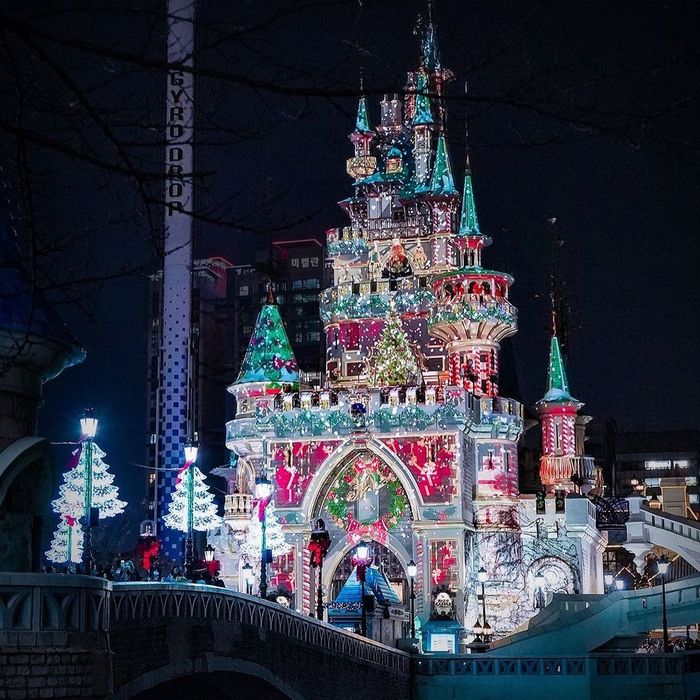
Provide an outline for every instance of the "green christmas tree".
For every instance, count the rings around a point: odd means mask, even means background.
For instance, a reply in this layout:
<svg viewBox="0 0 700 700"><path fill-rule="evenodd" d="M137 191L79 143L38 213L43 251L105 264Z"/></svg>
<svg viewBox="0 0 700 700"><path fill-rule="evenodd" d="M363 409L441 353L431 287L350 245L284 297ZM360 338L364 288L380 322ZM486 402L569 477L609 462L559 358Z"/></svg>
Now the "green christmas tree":
<svg viewBox="0 0 700 700"><path fill-rule="evenodd" d="M274 384L298 384L299 380L298 366L277 307L270 298L259 313L240 372L235 384L262 382Z"/></svg>
<svg viewBox="0 0 700 700"><path fill-rule="evenodd" d="M366 372L370 385L378 387L396 386L416 384L420 381L421 372L407 335L404 331L399 318L391 315L386 323L379 338L366 362Z"/></svg>

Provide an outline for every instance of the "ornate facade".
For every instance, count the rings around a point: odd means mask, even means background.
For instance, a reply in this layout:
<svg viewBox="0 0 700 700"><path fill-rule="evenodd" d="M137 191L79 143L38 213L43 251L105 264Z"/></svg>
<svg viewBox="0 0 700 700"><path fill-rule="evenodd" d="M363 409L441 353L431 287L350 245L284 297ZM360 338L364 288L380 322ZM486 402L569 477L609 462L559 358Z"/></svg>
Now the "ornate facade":
<svg viewBox="0 0 700 700"><path fill-rule="evenodd" d="M333 261L334 284L320 295L320 312L327 340L326 377L323 387L303 386L283 326L272 300L262 308L240 376L230 388L236 399L236 417L227 424L227 446L236 456L228 473L227 530L217 542L226 552L222 574L245 591L240 574L245 562L236 543L246 539L253 479L266 474L274 484L273 501L290 549L271 563L270 587L288 590L298 611L313 612L316 586L307 547L313 522L322 517L333 539L323 570L323 583L331 599L358 541L370 542L396 590L406 599L406 568L411 558L417 563L416 612L425 622L435 593L446 589L453 595L457 617L469 630L479 614L477 571L486 568L486 611L496 634L504 634L535 612L551 591L602 592L601 552L605 542L595 527L595 510L566 469L582 459L580 446L568 439L580 404L544 398L538 405L546 425L564 423L565 449L544 450L543 476L553 470L551 458L568 457L541 495L522 496L519 491L517 442L523 429L522 404L499 393L499 343L517 331L517 311L508 298L513 277L482 266L482 253L492 240L479 229L468 157L461 194L455 183L444 125L443 92L453 74L441 65L432 23L423 36L421 65L409 74L404 96L385 96L380 105L381 122L373 128L364 96L360 100L356 124L350 138L356 152L346 163L354 193L340 203L350 220L346 227L328 231L328 251Z"/></svg>

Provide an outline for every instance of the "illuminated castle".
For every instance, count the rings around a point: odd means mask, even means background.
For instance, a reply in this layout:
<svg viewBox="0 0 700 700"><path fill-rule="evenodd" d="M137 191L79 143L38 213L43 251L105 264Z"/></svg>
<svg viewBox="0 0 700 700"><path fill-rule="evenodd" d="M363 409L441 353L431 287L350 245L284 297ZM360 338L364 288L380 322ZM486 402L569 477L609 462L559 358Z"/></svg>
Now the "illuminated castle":
<svg viewBox="0 0 700 700"><path fill-rule="evenodd" d="M261 310L240 375L231 388L238 410L227 426L227 446L235 455L226 512L227 530L219 539L224 577L243 591L242 566L259 564L240 554L238 543L246 539L253 480L264 474L274 483L274 507L290 547L273 560L269 588L289 591L293 606L307 614L315 609L316 573L310 566L308 546L313 521L323 517L333 539L322 573L330 602L353 571L352 554L359 541L371 542L376 561L401 599L407 601L407 567L410 560L417 562L416 609L423 626L436 610L436 596L450 594L453 615L469 630L481 612L476 573L484 567L487 615L495 634L504 634L533 614L551 592L602 592L602 539L595 527L595 512L589 500L577 495L581 484L590 482L592 467L575 438L579 403L569 395L557 340L553 336L548 392L538 406L545 427L542 478L548 494L522 496L519 491L517 442L523 429L522 405L499 393L499 343L517 331L517 313L509 298L512 276L482 267L482 252L492 241L479 227L468 158L461 191L456 187L444 125L443 93L453 74L441 64L432 22L423 35L420 66L409 74L404 96L384 96L379 124L373 127L365 97L360 98L347 172L353 179L353 195L339 203L350 219L346 228L328 230L328 250L333 261L334 285L320 293L320 311L328 343L324 386L304 386L282 322L272 299Z"/></svg>

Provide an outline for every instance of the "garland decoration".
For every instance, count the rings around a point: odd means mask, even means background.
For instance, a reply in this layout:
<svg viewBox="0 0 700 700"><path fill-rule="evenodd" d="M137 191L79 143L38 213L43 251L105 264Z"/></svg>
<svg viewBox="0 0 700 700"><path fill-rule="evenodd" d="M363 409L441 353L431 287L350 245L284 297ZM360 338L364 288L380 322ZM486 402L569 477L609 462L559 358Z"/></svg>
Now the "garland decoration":
<svg viewBox="0 0 700 700"><path fill-rule="evenodd" d="M396 528L408 507L408 501L405 491L393 471L374 455L368 462L360 456L339 474L328 493L326 507L336 525L346 531L353 542L358 542L367 536L382 544L386 542L388 531ZM384 486L389 494L389 509L375 521L369 522L358 521L352 513L348 513L349 504L361 500L371 491L379 491Z"/></svg>

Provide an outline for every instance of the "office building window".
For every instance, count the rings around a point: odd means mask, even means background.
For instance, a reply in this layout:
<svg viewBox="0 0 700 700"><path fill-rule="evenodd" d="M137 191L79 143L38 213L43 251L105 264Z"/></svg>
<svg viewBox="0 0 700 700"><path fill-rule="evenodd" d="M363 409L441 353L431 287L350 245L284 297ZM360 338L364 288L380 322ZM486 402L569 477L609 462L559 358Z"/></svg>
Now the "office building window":
<svg viewBox="0 0 700 700"><path fill-rule="evenodd" d="M298 343L302 343L303 341L303 333L299 333L299 332L295 334L295 342Z"/></svg>
<svg viewBox="0 0 700 700"><path fill-rule="evenodd" d="M305 289L316 289L320 288L320 280L316 278L310 278L305 280L303 285Z"/></svg>
<svg viewBox="0 0 700 700"><path fill-rule="evenodd" d="M299 290L303 288L304 288L304 286L302 280L293 280L292 283L292 289L295 290Z"/></svg>
<svg viewBox="0 0 700 700"><path fill-rule="evenodd" d="M247 285L243 285L239 287L239 296L248 296L249 294L249 288Z"/></svg>
<svg viewBox="0 0 700 700"><path fill-rule="evenodd" d="M688 499L689 503L696 504L698 504L700 499L698 494L689 494Z"/></svg>
<svg viewBox="0 0 700 700"><path fill-rule="evenodd" d="M316 342L320 341L320 333L317 331L313 331L315 332L310 332L306 334L307 340L307 342Z"/></svg>

